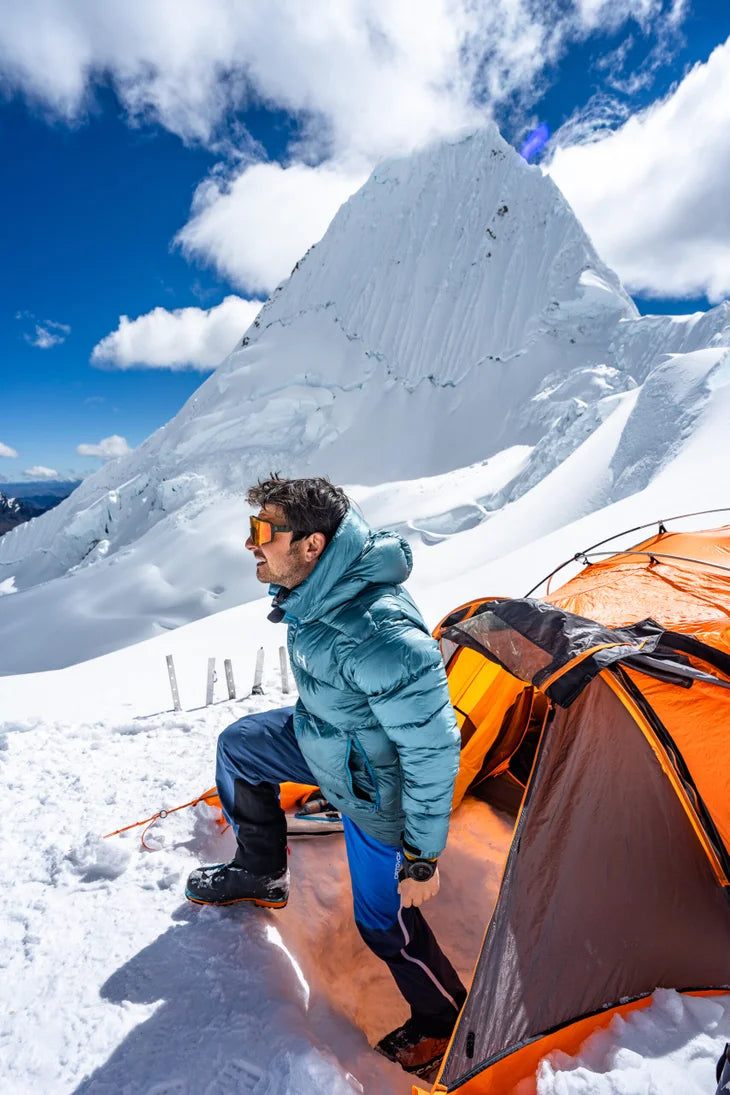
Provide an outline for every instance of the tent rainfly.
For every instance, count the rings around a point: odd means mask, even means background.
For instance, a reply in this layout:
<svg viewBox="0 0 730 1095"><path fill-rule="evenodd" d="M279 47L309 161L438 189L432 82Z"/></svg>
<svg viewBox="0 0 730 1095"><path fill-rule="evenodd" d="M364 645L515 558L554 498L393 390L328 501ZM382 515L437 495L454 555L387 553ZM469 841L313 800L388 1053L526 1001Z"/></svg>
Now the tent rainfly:
<svg viewBox="0 0 730 1095"><path fill-rule="evenodd" d="M432 1091L476 1095L534 1094L538 1061L554 1048L575 1054L584 1038L617 1015L648 1005L657 986L705 995L730 989L730 528L694 533L667 532L662 524L659 533L633 548L589 565L548 600L477 600L454 611L437 628L464 742L456 802L471 783L507 773L532 731L537 743L499 893L465 1005Z"/></svg>

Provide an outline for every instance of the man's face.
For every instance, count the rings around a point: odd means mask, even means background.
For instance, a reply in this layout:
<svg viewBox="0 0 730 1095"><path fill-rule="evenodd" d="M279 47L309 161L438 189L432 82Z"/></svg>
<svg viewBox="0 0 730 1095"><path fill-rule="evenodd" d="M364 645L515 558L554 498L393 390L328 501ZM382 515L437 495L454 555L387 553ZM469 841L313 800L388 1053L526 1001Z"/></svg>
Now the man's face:
<svg viewBox="0 0 730 1095"><path fill-rule="evenodd" d="M292 532L276 532L269 543L257 547L249 536L244 544L248 550L252 551L256 562L256 574L259 581L269 584L274 584L293 589L303 581L314 568L321 549L314 554L312 541L318 534L292 542ZM287 525L286 515L281 507L267 504L256 514L260 519L268 521L275 525Z"/></svg>

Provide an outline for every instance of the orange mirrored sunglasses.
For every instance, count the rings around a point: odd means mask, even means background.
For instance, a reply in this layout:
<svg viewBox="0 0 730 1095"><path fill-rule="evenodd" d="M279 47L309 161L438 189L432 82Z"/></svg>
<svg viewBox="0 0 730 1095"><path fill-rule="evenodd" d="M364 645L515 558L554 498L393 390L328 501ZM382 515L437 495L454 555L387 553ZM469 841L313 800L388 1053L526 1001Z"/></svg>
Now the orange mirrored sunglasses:
<svg viewBox="0 0 730 1095"><path fill-rule="evenodd" d="M250 516L250 537L256 547L272 542L274 535L278 532L290 532L294 530L290 526L278 525L255 516Z"/></svg>

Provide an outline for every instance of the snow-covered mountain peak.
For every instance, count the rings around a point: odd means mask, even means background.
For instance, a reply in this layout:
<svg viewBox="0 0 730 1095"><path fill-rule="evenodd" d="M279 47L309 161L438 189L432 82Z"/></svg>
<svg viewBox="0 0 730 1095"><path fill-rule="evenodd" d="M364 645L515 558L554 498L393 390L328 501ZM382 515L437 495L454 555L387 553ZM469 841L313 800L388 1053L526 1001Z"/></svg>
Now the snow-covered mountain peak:
<svg viewBox="0 0 730 1095"><path fill-rule="evenodd" d="M481 459L513 444L536 443L549 416L544 405L532 416L528 403L542 391L544 375L612 365L609 345L619 320L636 318L636 309L611 271L602 263L572 211L551 180L529 167L492 127L379 166L362 189L343 205L322 240L297 264L290 278L275 291L236 350L193 397L154 446L162 454L183 454L187 465L209 465L211 443L237 457L234 469L278 466L299 471L325 467L338 478L370 484L404 476L432 475ZM459 415L459 445L448 428L452 415ZM378 421L378 452L373 454L372 423ZM626 379L615 375L619 391Z"/></svg>
<svg viewBox="0 0 730 1095"><path fill-rule="evenodd" d="M490 124L485 130L428 148L405 159L391 160L375 170L365 186L341 207L322 241L297 264L291 278L266 304L248 341L259 342L274 324L293 324L304 314L325 311L347 339L359 342L374 358L387 364L388 376L413 388L425 379L442 384L460 383L474 367L512 358L559 320L561 307L575 314L576 304L610 312L612 319L637 315L633 304L623 291L615 275L600 261L579 222L551 179L527 164ZM223 368L236 369L234 360Z"/></svg>

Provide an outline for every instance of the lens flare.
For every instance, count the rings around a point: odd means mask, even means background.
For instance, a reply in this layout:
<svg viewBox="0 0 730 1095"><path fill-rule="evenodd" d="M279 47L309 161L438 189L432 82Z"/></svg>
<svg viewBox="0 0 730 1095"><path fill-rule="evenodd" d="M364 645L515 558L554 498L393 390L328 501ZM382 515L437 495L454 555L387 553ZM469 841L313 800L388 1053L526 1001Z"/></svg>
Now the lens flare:
<svg viewBox="0 0 730 1095"><path fill-rule="evenodd" d="M543 148L549 139L550 135L549 127L545 124L542 124L531 132L524 143L520 154L528 162Z"/></svg>

